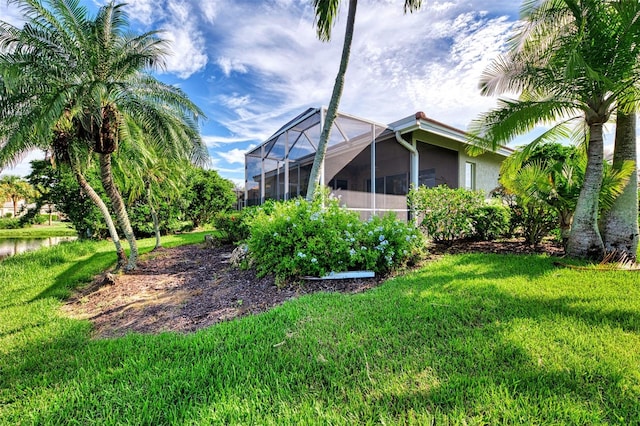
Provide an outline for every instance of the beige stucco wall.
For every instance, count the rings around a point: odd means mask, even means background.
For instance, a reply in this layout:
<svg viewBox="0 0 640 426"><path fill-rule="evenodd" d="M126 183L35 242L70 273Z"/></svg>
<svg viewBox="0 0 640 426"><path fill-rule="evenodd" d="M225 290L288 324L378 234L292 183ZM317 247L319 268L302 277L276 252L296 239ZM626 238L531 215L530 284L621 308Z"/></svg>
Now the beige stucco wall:
<svg viewBox="0 0 640 426"><path fill-rule="evenodd" d="M486 153L476 157L471 157L463 151L460 154L459 172L460 180L460 186L463 187L466 181L466 162L468 162L476 164L476 185L475 189L483 191L488 198L490 192L498 186L498 182L501 163L504 157L491 153Z"/></svg>
<svg viewBox="0 0 640 426"><path fill-rule="evenodd" d="M494 153L486 153L479 156L473 157L467 154L466 149L466 144L437 135L436 135L419 130L412 133L412 137L417 143L424 142L445 148L454 150L458 152L458 187L464 187L466 180L466 163L468 162L476 164L476 173L475 186L477 190L482 190L488 196L490 192L498 186L500 166L505 157Z"/></svg>

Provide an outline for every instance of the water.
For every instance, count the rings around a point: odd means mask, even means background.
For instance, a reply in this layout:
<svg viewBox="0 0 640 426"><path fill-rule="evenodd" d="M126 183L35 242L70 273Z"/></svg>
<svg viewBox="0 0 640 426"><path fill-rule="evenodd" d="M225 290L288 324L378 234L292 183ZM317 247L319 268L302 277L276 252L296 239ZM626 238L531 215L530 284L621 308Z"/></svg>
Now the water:
<svg viewBox="0 0 640 426"><path fill-rule="evenodd" d="M22 253L28 251L36 250L42 247L50 247L64 241L72 241L78 238L74 236L65 236L63 237L29 238L0 238L0 259Z"/></svg>

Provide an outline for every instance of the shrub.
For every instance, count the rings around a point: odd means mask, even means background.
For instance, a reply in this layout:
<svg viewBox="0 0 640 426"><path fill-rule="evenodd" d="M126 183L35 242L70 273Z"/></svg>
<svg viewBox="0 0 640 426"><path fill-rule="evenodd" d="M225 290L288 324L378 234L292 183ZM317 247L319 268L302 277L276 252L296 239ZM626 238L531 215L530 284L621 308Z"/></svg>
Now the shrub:
<svg viewBox="0 0 640 426"><path fill-rule="evenodd" d="M539 244L545 236L549 235L551 231L557 227L558 221L557 214L555 210L542 203L528 203L524 205L520 204L515 205L512 210L514 217L514 223L518 226L521 231L523 236L528 244L533 245Z"/></svg>
<svg viewBox="0 0 640 426"><path fill-rule="evenodd" d="M219 212L214 217L214 225L218 231L222 231L223 235L220 240L224 243L234 243L242 241L249 237L249 224L247 219L252 217L256 209L255 207L249 207L241 211Z"/></svg>
<svg viewBox="0 0 640 426"><path fill-rule="evenodd" d="M6 218L4 219L0 219L0 229L17 229L21 227L19 218Z"/></svg>
<svg viewBox="0 0 640 426"><path fill-rule="evenodd" d="M474 237L483 240L490 241L508 235L510 230L511 215L508 207L498 204L488 204L476 208L471 214L471 218L474 230Z"/></svg>
<svg viewBox="0 0 640 426"><path fill-rule="evenodd" d="M437 241L449 241L474 235L472 212L484 205L484 198L481 192L467 190L463 188L453 189L442 185L434 188L429 188L422 186L417 189L413 188L408 195L409 204L417 216L420 225L430 237Z"/></svg>
<svg viewBox="0 0 640 426"><path fill-rule="evenodd" d="M375 217L367 222L360 222L357 213L341 208L336 199L329 199L323 206L319 198L310 203L302 199L274 203L265 209L258 208L248 223L250 227L250 235L247 241L250 255L260 276L274 273L278 284L304 276L322 276L330 272L365 269L383 273L407 263L424 246L419 230L396 220L393 216Z"/></svg>

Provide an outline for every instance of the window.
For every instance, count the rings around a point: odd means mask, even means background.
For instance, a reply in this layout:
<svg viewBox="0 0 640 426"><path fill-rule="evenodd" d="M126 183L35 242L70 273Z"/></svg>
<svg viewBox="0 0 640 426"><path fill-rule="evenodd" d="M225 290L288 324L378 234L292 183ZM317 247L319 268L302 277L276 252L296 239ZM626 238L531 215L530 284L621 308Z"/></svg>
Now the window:
<svg viewBox="0 0 640 426"><path fill-rule="evenodd" d="M465 162L465 189L476 190L476 164L471 162Z"/></svg>

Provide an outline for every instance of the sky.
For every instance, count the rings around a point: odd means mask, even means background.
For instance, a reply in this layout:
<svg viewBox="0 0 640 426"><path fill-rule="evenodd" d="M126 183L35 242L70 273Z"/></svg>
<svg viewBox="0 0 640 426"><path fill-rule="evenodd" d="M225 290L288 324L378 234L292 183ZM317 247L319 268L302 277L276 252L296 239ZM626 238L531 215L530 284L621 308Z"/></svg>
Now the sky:
<svg viewBox="0 0 640 426"><path fill-rule="evenodd" d="M244 180L244 153L261 143L288 121L309 107L328 106L341 54L348 2L344 0L330 42L320 42L315 32L312 0L128 0L126 8L133 31L162 30L161 36L171 42L172 55L167 57L165 68L155 74L161 81L178 86L206 113L207 119L202 123L201 132L211 157L211 167L240 186ZM340 108L342 112L386 124L421 111L431 118L463 130L482 112L495 106L497 100L479 95L478 84L481 73L504 48L519 14L520 2L512 0L423 1L422 9L412 14L403 14L403 0L361 0L358 5L352 51ZM16 8L0 0L0 19L20 26L21 17ZM29 170L28 160L43 154L34 152L14 169L4 169L1 174L26 175ZM93 15L104 0L79 0Z"/></svg>

